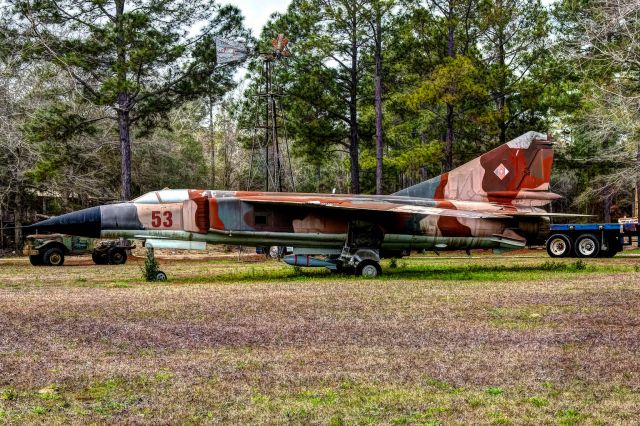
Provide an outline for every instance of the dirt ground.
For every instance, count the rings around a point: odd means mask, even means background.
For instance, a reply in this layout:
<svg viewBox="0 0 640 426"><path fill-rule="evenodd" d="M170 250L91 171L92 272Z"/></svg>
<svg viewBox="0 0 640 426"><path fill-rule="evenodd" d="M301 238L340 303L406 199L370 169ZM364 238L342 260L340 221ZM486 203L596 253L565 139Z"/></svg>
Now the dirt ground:
<svg viewBox="0 0 640 426"><path fill-rule="evenodd" d="M170 281L150 284L141 280L141 257L120 266L94 266L88 258L69 258L65 267L32 267L25 258L0 258L0 422L15 424L205 424L214 423L251 424L635 424L640 423L640 258L633 254L583 262L572 259L552 262L540 251L504 256L424 256L384 263L385 276L374 280L335 275L323 270L296 270L274 261L262 262L255 256L203 257L165 253L158 257Z"/></svg>

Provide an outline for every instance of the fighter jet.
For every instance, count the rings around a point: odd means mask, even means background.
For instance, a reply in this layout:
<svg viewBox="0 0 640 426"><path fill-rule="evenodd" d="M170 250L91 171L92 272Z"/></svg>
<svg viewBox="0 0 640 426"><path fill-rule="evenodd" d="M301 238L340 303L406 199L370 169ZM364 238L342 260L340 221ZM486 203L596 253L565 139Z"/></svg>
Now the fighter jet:
<svg viewBox="0 0 640 426"><path fill-rule="evenodd" d="M545 212L541 207L561 197L548 191L553 159L553 143L549 136L535 132L529 132L449 172L389 195L352 195L171 189L149 192L129 202L92 207L45 220L30 226L39 232L46 231L91 237L136 239L144 241L147 248L204 249L207 244L220 244L254 246L292 246L294 252L282 259L290 265L324 267L334 271L347 271L370 277L381 274L380 259L420 249L439 251L452 250L491 249L498 252L522 248L526 245L542 242L548 231L550 216L562 215Z"/></svg>

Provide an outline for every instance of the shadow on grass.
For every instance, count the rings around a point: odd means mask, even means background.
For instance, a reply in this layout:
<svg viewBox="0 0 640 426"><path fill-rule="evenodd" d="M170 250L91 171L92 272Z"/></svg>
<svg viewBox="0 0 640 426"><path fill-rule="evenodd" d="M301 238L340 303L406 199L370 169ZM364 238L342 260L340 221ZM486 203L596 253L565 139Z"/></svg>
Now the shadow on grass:
<svg viewBox="0 0 640 426"><path fill-rule="evenodd" d="M475 281L485 281L496 280L500 281L523 280L548 277L553 274L562 273L572 274L577 273L597 272L599 268L590 266L581 260L570 263L547 261L539 264L517 265L426 265L422 264L406 265L394 268L386 267L382 276L371 281L405 280ZM320 280L370 280L365 278L344 274L337 274L323 268L298 268L284 267L275 269L252 266L240 272L207 275L184 278L177 278L170 282L193 283L228 282L269 282L276 281L280 282Z"/></svg>

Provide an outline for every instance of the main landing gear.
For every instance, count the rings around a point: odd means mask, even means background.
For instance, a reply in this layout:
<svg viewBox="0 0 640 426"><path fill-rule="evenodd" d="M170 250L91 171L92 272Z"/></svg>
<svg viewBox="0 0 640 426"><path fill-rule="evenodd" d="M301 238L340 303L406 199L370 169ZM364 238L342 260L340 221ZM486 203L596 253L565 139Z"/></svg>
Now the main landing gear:
<svg viewBox="0 0 640 426"><path fill-rule="evenodd" d="M380 259L378 250L372 249L362 249L350 250L345 247L345 248L340 256L336 261L337 266L335 272L353 274L367 278L374 278L380 276L382 273L382 269L380 265Z"/></svg>
<svg viewBox="0 0 640 426"><path fill-rule="evenodd" d="M341 251L337 249L294 248L293 253L282 258L284 262L292 266L313 267L325 267L334 273L351 274L368 278L374 278L382 275L382 269L380 265L380 249L383 238L382 230L377 225L366 222L353 221L349 225L348 237Z"/></svg>

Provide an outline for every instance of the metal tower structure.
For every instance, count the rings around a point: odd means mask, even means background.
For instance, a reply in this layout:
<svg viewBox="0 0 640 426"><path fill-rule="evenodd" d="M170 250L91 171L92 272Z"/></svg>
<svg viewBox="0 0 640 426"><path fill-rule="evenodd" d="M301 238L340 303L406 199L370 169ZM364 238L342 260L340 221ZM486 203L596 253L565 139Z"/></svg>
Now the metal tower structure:
<svg viewBox="0 0 640 426"><path fill-rule="evenodd" d="M248 190L252 187L255 176L254 169L262 170L264 174L264 191L282 192L285 188L295 192L295 183L293 175L286 129L286 121L281 103L282 93L274 82L273 75L274 65L290 55L287 45L289 40L280 33L272 42L273 50L259 55L262 62L262 71L260 89L256 95L256 116L250 161L250 172Z"/></svg>
<svg viewBox="0 0 640 426"><path fill-rule="evenodd" d="M283 34L278 34L276 38L272 39L272 50L268 52L258 52L257 56L262 60L261 82L256 96L256 114L250 159L250 173L247 190L253 189L256 168L264 173L264 190L280 192L286 189L295 192L295 183L293 175L287 135L285 117L280 100L283 95L274 83L273 74L274 65L283 59L290 56L290 52L287 46L289 41ZM217 63L223 66L230 63L239 62L244 62L247 58L255 56L246 46L239 42L216 39Z"/></svg>

